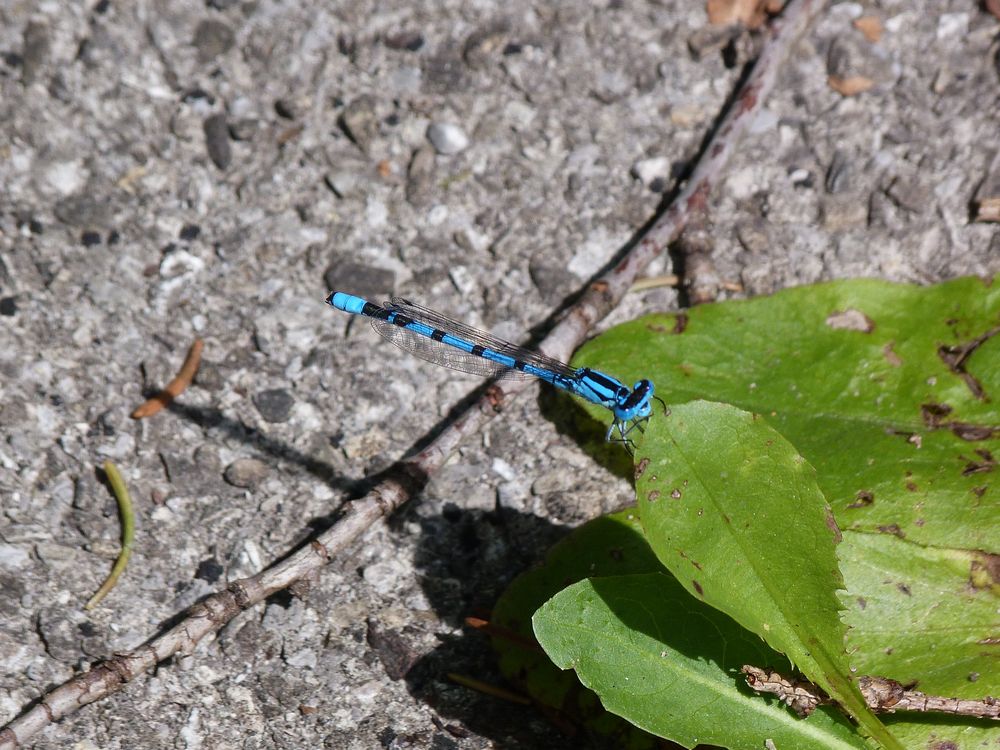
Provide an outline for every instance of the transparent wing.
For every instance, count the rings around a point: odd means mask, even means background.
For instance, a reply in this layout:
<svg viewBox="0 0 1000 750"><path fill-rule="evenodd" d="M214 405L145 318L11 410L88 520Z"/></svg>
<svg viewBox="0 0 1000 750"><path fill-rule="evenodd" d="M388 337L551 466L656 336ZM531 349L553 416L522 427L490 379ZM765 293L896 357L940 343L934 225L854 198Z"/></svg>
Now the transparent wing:
<svg viewBox="0 0 1000 750"><path fill-rule="evenodd" d="M398 326L372 318L372 326L375 331L397 346L423 359L453 369L481 376L520 379L533 377L529 374L509 368ZM564 363L526 348L520 347L401 298L394 298L384 305L385 309L396 312L474 344L527 363L562 375L573 376L576 372Z"/></svg>

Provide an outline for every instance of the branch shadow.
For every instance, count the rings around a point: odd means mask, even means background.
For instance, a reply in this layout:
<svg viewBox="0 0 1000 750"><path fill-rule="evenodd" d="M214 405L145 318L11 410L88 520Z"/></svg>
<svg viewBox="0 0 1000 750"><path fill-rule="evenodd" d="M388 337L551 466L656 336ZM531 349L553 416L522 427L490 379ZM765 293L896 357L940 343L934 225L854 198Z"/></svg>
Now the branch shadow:
<svg viewBox="0 0 1000 750"><path fill-rule="evenodd" d="M440 619L455 628L462 627L466 617L472 614L488 620L493 604L512 580L523 570L537 562L546 549L570 532L538 517L505 509L490 511L466 510L448 503L441 514L419 519L421 533L415 565L421 572L421 584L428 600ZM464 634L439 638L440 646L416 659L410 668L393 677L405 678L408 690L418 700L432 707L437 713L506 748L552 748L556 750L587 747L603 750L613 745L592 743L562 731L533 705L522 705L461 686L449 680L448 674L458 674L508 689L489 639L467 628ZM384 664L386 656L376 649Z"/></svg>

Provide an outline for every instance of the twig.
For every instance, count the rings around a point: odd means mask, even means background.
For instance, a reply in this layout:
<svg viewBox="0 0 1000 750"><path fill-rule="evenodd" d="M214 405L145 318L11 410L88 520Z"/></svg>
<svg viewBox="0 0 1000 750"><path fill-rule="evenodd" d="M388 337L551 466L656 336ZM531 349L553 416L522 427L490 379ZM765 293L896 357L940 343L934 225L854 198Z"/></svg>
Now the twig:
<svg viewBox="0 0 1000 750"><path fill-rule="evenodd" d="M668 274L659 276L642 278L635 281L628 291L633 293L661 287L670 287L677 286L681 280L676 274Z"/></svg>
<svg viewBox="0 0 1000 750"><path fill-rule="evenodd" d="M340 520L309 544L253 577L232 582L227 588L192 606L184 618L169 630L136 649L105 660L45 695L35 706L8 724L0 733L0 750L11 750L48 725L83 706L115 692L138 675L177 653L190 654L203 638L221 628L240 612L314 573L380 519L391 514L421 489L427 480L465 439L479 431L490 419L503 410L509 400L527 387L528 381L509 380L489 386L484 396L451 424L419 454L403 460L367 495L350 503ZM589 285L586 292L541 344L542 351L563 360L584 340L589 330L620 301L643 268L673 242L694 212L703 211L724 167L774 85L780 65L793 44L823 7L822 0L791 0L782 16L773 23L771 35L755 66L686 185L675 200L613 269Z"/></svg>
<svg viewBox="0 0 1000 750"><path fill-rule="evenodd" d="M898 711L929 713L943 713L968 717L1000 720L1000 699L987 696L980 700L974 700L929 696L919 691L907 690L897 681L888 678L863 676L858 679L858 686L869 708L876 713L894 713ZM808 716L818 705L831 702L829 698L816 686L806 681L792 680L779 673L744 664L741 670L746 677L747 684L756 691L775 695L802 717Z"/></svg>
<svg viewBox="0 0 1000 750"><path fill-rule="evenodd" d="M523 695L495 685L480 680L455 673L448 673L447 676L450 680L462 686L490 696L511 702L523 705L531 705L531 700Z"/></svg>
<svg viewBox="0 0 1000 750"><path fill-rule="evenodd" d="M104 470L117 502L122 524L122 546L118 557L110 573L102 585L85 606L85 610L91 610L100 602L115 585L126 566L133 546L135 525L134 516L130 495L123 479L112 461L108 460L104 464Z"/></svg>
<svg viewBox="0 0 1000 750"><path fill-rule="evenodd" d="M201 339L196 339L190 348L177 376L161 391L135 409L131 414L131 418L136 420L156 414L182 393L191 383L199 368L204 344Z"/></svg>

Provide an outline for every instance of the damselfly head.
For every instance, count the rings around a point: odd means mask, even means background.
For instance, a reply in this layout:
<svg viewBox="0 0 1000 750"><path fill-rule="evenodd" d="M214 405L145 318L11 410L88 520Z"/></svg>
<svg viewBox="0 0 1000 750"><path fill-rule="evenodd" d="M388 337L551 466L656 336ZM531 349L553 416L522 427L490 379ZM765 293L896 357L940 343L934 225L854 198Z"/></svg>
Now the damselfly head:
<svg viewBox="0 0 1000 750"><path fill-rule="evenodd" d="M626 421L634 419L641 419L649 417L652 411L651 402L654 391L653 383L647 379L643 379L636 382L631 392L627 393L624 398L620 399L614 411L616 418Z"/></svg>

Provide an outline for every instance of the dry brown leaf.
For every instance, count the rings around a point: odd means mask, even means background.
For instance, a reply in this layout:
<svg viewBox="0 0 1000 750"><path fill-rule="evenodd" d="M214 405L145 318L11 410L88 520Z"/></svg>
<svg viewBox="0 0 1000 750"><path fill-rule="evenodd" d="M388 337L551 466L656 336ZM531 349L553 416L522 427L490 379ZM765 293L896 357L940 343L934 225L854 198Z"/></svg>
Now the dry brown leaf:
<svg viewBox="0 0 1000 750"><path fill-rule="evenodd" d="M869 42L876 43L880 40L884 31L882 24L879 18L875 16L862 16L853 21L854 27L860 31Z"/></svg>
<svg viewBox="0 0 1000 750"><path fill-rule="evenodd" d="M864 76L852 76L848 77L832 76L828 76L828 85L834 90L843 96L848 97L870 90L874 85L874 81Z"/></svg>
<svg viewBox="0 0 1000 750"><path fill-rule="evenodd" d="M713 25L722 26L738 23L749 29L758 28L764 21L766 17L765 7L769 0L706 0L706 7L709 23Z"/></svg>

